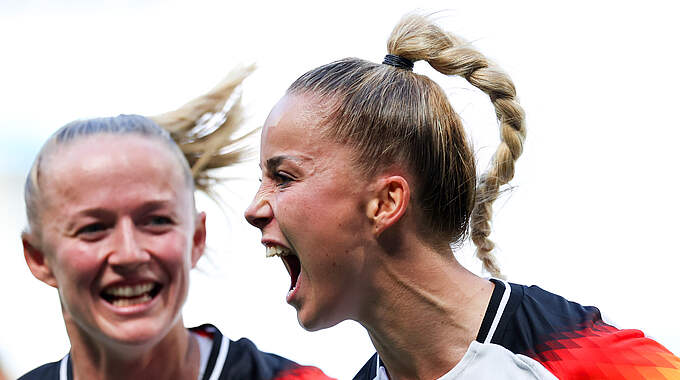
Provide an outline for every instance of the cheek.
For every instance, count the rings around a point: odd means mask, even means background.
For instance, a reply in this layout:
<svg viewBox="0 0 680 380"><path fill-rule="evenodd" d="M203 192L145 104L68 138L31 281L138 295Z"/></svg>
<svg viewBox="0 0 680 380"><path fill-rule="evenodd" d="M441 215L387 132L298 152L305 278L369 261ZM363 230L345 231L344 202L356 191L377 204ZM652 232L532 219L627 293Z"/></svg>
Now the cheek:
<svg viewBox="0 0 680 380"><path fill-rule="evenodd" d="M293 185L290 189L280 190L274 194L274 205L275 217L284 219L297 220L305 218L307 222L313 221L317 221L321 223L329 223L334 218L342 218L340 211L344 212L348 212L347 208L353 199L349 193L340 189L338 185L325 183L321 184L302 183Z"/></svg>
<svg viewBox="0 0 680 380"><path fill-rule="evenodd" d="M91 249L84 249L76 247L72 249L66 250L59 252L55 255L56 259L52 267L58 282L62 285L66 281L70 282L73 281L79 282L94 278L98 274L101 264L98 254Z"/></svg>
<svg viewBox="0 0 680 380"><path fill-rule="evenodd" d="M337 227L341 218L336 209L336 203L326 198L325 194L321 193L312 194L288 193L283 192L276 195L276 202L273 206L278 226L286 237L296 248L304 249L319 242L327 242L329 238L338 234Z"/></svg>
<svg viewBox="0 0 680 380"><path fill-rule="evenodd" d="M343 259L360 245L362 240L364 224L358 200L354 197L333 189L316 189L312 191L291 193L282 192L277 195L275 207L276 219L279 227L296 249L301 250L303 255L313 252L315 257L314 262L326 265L334 265Z"/></svg>
<svg viewBox="0 0 680 380"><path fill-rule="evenodd" d="M315 197L307 197L303 191L287 191L283 191L275 192L271 198L269 198L274 200L271 204L274 216L279 223L288 224L296 224L305 219L316 206L317 200Z"/></svg>
<svg viewBox="0 0 680 380"><path fill-rule="evenodd" d="M182 268L191 268L191 239L186 233L174 232L168 234L150 237L147 243L149 252L157 259L161 261L167 266Z"/></svg>

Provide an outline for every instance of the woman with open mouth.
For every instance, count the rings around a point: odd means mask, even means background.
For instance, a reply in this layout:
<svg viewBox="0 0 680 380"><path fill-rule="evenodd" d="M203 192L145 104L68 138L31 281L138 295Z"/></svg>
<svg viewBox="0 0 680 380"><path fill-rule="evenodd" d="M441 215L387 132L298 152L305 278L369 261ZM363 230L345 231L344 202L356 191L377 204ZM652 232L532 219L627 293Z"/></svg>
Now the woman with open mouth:
<svg viewBox="0 0 680 380"><path fill-rule="evenodd" d="M637 330L620 330L602 321L598 308L582 306L540 289L502 281L490 238L491 206L502 187L514 177L514 162L521 154L525 136L524 113L517 100L513 82L507 75L469 44L436 26L429 18L414 14L406 16L394 29L388 40L388 53L382 64L349 57L311 70L296 80L269 114L262 131L260 153L262 183L244 217L261 231L267 256L280 256L291 279L285 300L296 308L299 323L309 331L330 327L344 320L355 320L365 327L377 351L354 379L432 379L680 378L680 359ZM426 76L412 72L414 61L424 61L444 75L459 75L489 96L501 128L501 141L488 172L476 179L475 161L462 124L443 90ZM469 235L477 247L477 255L493 278L482 278L463 268L450 249Z"/></svg>
<svg viewBox="0 0 680 380"><path fill-rule="evenodd" d="M201 134L198 142L192 121L209 112L218 112L250 69L235 73L214 91L181 109L158 118L188 150L186 157L169 133L149 118L133 115L75 121L59 129L44 145L37 157L26 182L25 195L29 227L22 237L26 261L35 277L58 290L71 350L62 360L44 365L24 375L21 379L191 379L327 379L316 367L302 366L279 356L261 352L248 340L230 341L214 326L208 324L189 329L184 327L181 314L189 286L189 273L203 254L206 239L205 214L195 211L194 190L205 185L206 169L224 166L238 159L238 152L224 154L221 148L232 143L223 137L240 122L238 106L232 107L214 132L222 142L217 146L212 135ZM211 151L196 159L201 143L207 141Z"/></svg>

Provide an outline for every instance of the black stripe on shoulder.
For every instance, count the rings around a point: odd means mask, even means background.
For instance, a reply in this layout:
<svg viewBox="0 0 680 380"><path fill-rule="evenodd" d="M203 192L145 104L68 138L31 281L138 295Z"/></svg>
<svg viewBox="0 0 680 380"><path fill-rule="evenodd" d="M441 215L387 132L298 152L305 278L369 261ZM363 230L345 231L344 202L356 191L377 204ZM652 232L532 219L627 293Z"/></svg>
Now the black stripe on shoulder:
<svg viewBox="0 0 680 380"><path fill-rule="evenodd" d="M212 345L209 357L206 366L202 380L208 380L210 377L215 367L216 361L221 347L222 341L222 335L220 331L214 325L208 324L204 324L199 326L188 329L194 332L200 334L204 332L210 335L212 340Z"/></svg>
<svg viewBox="0 0 680 380"><path fill-rule="evenodd" d="M491 341L491 343L500 344L502 345L503 338L509 325L512 325L513 318L520 307L524 299L524 290L525 286L509 283L510 287L510 295L502 314Z"/></svg>
<svg viewBox="0 0 680 380"><path fill-rule="evenodd" d="M494 287L491 298L488 305L477 336L476 341L483 344L488 334L499 307L503 294L505 290L505 286L502 281L497 280L493 278L489 280L494 284Z"/></svg>
<svg viewBox="0 0 680 380"><path fill-rule="evenodd" d="M354 377L353 380L372 380L376 377L377 369L377 353L370 358Z"/></svg>
<svg viewBox="0 0 680 380"><path fill-rule="evenodd" d="M70 354L68 355L67 364L67 380L72 380L74 379L72 362L72 358Z"/></svg>

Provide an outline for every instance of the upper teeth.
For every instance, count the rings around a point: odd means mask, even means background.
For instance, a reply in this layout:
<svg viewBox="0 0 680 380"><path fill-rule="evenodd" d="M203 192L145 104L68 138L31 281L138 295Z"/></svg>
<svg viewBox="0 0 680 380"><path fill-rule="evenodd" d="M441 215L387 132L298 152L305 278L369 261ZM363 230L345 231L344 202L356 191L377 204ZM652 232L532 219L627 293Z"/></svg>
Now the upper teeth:
<svg viewBox="0 0 680 380"><path fill-rule="evenodd" d="M287 248L280 246L267 246L266 249L266 257L283 256L285 256L291 254L291 250Z"/></svg>
<svg viewBox="0 0 680 380"><path fill-rule="evenodd" d="M109 295L123 297L132 297L139 296L152 290L154 286L153 283L146 283L144 284L132 285L118 286L110 287L105 289L105 293Z"/></svg>

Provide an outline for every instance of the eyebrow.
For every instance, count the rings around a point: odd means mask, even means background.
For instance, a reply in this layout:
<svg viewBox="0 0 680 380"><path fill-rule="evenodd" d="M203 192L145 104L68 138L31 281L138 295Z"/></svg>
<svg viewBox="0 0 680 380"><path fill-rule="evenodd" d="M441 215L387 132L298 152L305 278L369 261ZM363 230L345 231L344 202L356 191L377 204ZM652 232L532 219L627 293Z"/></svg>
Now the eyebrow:
<svg viewBox="0 0 680 380"><path fill-rule="evenodd" d="M280 156L275 156L270 158L266 161L265 165L268 171L274 171L283 161L290 160L295 162L298 163L302 162L303 160L297 157L288 155L278 155Z"/></svg>
<svg viewBox="0 0 680 380"><path fill-rule="evenodd" d="M112 219L116 217L116 212L102 207L95 207L97 208L84 209L74 214L72 218L91 217L98 219ZM132 215L142 215L154 212L167 206L171 203L169 200L161 199L163 200L153 200L145 202L132 210ZM73 229L77 223L72 219L66 226L66 230L69 231Z"/></svg>
<svg viewBox="0 0 680 380"><path fill-rule="evenodd" d="M168 199L161 199L159 200L155 200L149 201L144 203L133 211L133 213L143 215L141 214L146 214L151 213L163 208L167 207L171 207L173 201Z"/></svg>

